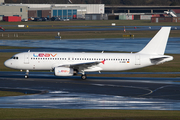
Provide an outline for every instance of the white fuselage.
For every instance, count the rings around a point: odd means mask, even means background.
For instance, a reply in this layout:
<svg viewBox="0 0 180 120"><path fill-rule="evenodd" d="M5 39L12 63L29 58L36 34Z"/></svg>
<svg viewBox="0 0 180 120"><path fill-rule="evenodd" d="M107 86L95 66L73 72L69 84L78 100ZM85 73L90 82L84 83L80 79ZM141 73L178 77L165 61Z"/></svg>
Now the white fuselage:
<svg viewBox="0 0 180 120"><path fill-rule="evenodd" d="M14 69L27 70L52 70L56 67L63 65L67 65L83 63L94 62L106 60L102 63L99 64L94 67L93 66L85 69L84 71L119 71L133 69L153 65L150 60L150 57L152 57L152 55L146 55L134 53L74 53L50 52L23 52L25 53L21 53L14 55L14 59L10 59L5 62L5 66L7 66Z"/></svg>

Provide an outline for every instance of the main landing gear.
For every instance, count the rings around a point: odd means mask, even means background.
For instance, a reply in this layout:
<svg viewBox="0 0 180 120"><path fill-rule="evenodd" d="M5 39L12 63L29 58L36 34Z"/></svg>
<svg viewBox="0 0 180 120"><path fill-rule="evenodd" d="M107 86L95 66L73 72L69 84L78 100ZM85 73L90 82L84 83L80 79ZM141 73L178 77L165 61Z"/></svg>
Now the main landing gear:
<svg viewBox="0 0 180 120"><path fill-rule="evenodd" d="M87 78L86 74L82 74L81 77L81 79L85 80Z"/></svg>
<svg viewBox="0 0 180 120"><path fill-rule="evenodd" d="M26 70L25 77L26 79L29 78L29 70Z"/></svg>

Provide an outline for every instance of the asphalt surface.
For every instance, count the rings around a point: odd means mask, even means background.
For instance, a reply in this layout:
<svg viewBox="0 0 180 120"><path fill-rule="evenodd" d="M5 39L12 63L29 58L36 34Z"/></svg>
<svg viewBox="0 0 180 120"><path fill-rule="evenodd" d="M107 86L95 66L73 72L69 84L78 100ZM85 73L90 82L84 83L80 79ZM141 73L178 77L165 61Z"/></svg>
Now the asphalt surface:
<svg viewBox="0 0 180 120"><path fill-rule="evenodd" d="M87 80L81 80L80 76L72 77L57 77L53 75L53 72L30 72L30 78L26 79L24 77L24 72L0 72L0 87L17 88L33 89L43 91L60 91L67 90L70 92L88 93L95 94L113 95L122 96L134 97L155 98L169 99L176 100L180 100L180 84L177 83L179 82L173 82L180 80L180 79L176 78L177 79L169 78L118 78L94 77L90 77L89 76Z"/></svg>
<svg viewBox="0 0 180 120"><path fill-rule="evenodd" d="M145 78L117 78L95 77L90 77L86 80L81 80L79 76L73 77L58 77L54 76L52 72L30 72L30 78L26 79L24 77L24 72L0 72L0 89L8 89L14 91L18 91L20 90L26 94L31 93L29 94L35 93L44 93L29 97L22 96L20 97L0 97L0 108L47 108L80 109L127 109L140 109L163 110L180 110L180 84L173 81L179 81L179 78ZM103 101L103 105L99 106ZM87 102L88 99L91 102ZM54 105L54 101L57 105ZM133 100L133 105L131 105ZM159 104L156 106L157 102ZM23 102L26 101L26 104ZM124 104L125 100L126 104Z"/></svg>

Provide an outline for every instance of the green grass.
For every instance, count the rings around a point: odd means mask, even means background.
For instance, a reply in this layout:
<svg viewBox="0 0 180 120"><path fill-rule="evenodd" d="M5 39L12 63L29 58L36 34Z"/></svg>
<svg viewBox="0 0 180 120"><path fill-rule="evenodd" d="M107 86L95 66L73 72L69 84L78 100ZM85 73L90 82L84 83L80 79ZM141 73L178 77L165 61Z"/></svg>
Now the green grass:
<svg viewBox="0 0 180 120"><path fill-rule="evenodd" d="M15 96L24 95L24 93L19 92L5 91L0 91L0 97L11 96Z"/></svg>
<svg viewBox="0 0 180 120"><path fill-rule="evenodd" d="M0 46L0 49L31 49L35 47L22 47L10 46Z"/></svg>
<svg viewBox="0 0 180 120"><path fill-rule="evenodd" d="M20 120L28 119L32 119L51 120L61 120L59 119L68 120L82 120L86 119L91 120L178 120L180 117L180 111L158 111L138 110L92 110L82 109L84 110L76 109L0 109L0 119L6 119L17 120L22 119Z"/></svg>
<svg viewBox="0 0 180 120"><path fill-rule="evenodd" d="M158 32L156 31L127 31L125 34L123 30L121 31L80 31L82 32L76 31L60 32L62 40L65 39L81 39L98 38L123 38L123 35L126 34L133 34L135 38L151 38ZM0 33L0 39L7 40L25 40L23 39L34 40L40 39L44 40L51 39L55 39L55 36L57 36L57 32L14 32L16 33L10 32L5 32L3 33ZM172 30L170 34L170 37L180 37L180 30ZM14 34L18 34L18 37L14 36ZM2 34L3 34L3 38L2 35Z"/></svg>

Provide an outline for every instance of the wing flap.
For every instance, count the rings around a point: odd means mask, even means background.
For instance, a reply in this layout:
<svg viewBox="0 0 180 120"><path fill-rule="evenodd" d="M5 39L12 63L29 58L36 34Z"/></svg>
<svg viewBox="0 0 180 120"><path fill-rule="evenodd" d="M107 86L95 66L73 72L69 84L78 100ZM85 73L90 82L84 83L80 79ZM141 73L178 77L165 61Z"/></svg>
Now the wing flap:
<svg viewBox="0 0 180 120"><path fill-rule="evenodd" d="M105 60L103 61L98 61L92 62L78 63L75 64L61 65L57 67L66 67L76 69L80 71L99 71L103 69L97 66L97 65L101 63L104 64Z"/></svg>

